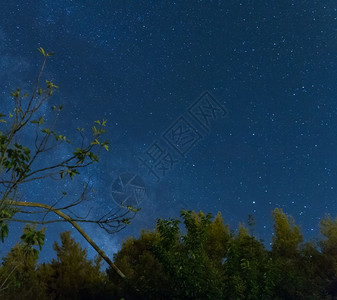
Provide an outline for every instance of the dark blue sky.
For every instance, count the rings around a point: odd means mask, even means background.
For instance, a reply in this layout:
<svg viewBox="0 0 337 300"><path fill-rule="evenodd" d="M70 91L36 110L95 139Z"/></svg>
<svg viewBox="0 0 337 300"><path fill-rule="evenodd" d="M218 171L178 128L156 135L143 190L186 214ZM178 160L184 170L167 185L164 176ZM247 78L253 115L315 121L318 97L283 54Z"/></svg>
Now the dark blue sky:
<svg viewBox="0 0 337 300"><path fill-rule="evenodd" d="M97 193L92 201L97 210L114 205L111 194L111 184L120 173L129 172L138 174L145 180L147 195L141 204L142 210L127 230L112 236L93 226L84 227L111 257L127 234L138 234L142 227L154 228L156 218L178 216L181 208L214 213L222 212L225 221L235 227L240 222L246 222L248 214L254 214L256 219L256 233L269 244L272 230L271 212L276 207L281 207L301 224L306 237L317 236L319 219L327 212L335 216L337 189L336 181L337 115L336 102L337 92L337 4L333 1L94 1L61 1L7 1L0 4L0 82L2 101L1 110L9 108L10 94L17 86L28 89L38 70L42 59L36 49L41 46L56 53L48 62L45 75L60 87L51 102L64 104L64 111L58 129L73 139L77 127L90 127L94 120L105 118L108 122L106 138L110 141L110 151L101 156L101 163L83 172L82 180L91 177ZM214 121L208 133L194 125L202 137L200 141L158 182L148 175L146 170L139 166L139 157L156 141L163 141L163 133L181 116L190 117L187 110L207 90L227 112L227 116ZM57 188L52 184L46 187L37 184L22 192L26 199L48 203L63 187L58 184ZM51 225L47 231L48 242L55 240L59 232L72 227ZM17 239L18 225L12 228L12 238L5 245L9 248ZM42 256L49 257L51 246L47 243ZM57 153L62 156L72 149L65 147ZM29 135L22 137L22 143L29 142ZM78 233L73 234L82 241Z"/></svg>

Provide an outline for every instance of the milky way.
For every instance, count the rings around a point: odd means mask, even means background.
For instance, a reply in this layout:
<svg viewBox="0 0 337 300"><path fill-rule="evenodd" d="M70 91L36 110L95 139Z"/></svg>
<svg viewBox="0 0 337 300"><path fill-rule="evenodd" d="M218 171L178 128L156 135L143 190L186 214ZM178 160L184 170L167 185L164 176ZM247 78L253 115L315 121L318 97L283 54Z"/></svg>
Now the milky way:
<svg viewBox="0 0 337 300"><path fill-rule="evenodd" d="M222 211L223 219L234 227L240 222L247 222L248 213L256 217L256 234L269 244L272 230L271 211L276 207L281 207L302 225L306 237L317 236L319 219L326 212L334 215L336 210L336 175L337 118L336 114L337 42L337 4L332 1L138 1L6 1L0 4L0 62L1 110L9 109L10 93L18 86L28 91L41 62L41 57L36 49L41 46L56 53L47 64L45 77L52 79L60 88L51 101L64 105L64 111L57 129L76 141L76 127L91 127L92 121L103 118L108 120L106 139L110 141L110 152L102 154L100 163L83 172L82 180L90 178L97 191L91 204L83 207L83 212L91 205L97 210L114 205L110 186L121 173L139 174L146 184L146 196L141 203L142 210L130 226L120 233L110 236L99 228L90 225L85 228L110 255L117 250L126 235L138 235L141 228L154 228L156 218L178 216L181 208L214 213ZM171 151L178 161L159 180L141 166L139 159L157 140L167 155ZM165 139L165 132L181 117L189 124L200 134L200 140L182 156ZM226 112L226 118L218 117L207 131L191 116L189 109L205 91L209 93ZM34 185L21 192L26 197L37 197L39 201L49 202L51 186ZM47 236L49 242L58 239L58 232L72 228L66 225L48 227ZM5 244L7 249L16 242L21 225L11 226L12 237ZM47 259L52 255L50 242L46 244L42 257ZM68 148L62 148L57 155L66 155ZM76 238L86 245L79 235L74 232ZM30 142L27 135L21 142ZM64 187L59 185L56 191L61 191Z"/></svg>

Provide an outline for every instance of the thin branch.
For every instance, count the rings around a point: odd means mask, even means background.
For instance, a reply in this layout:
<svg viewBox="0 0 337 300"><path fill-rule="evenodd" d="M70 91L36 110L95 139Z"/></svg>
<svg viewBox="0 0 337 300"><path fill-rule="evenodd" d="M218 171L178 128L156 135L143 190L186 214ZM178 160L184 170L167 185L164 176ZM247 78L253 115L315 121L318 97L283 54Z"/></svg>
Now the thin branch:
<svg viewBox="0 0 337 300"><path fill-rule="evenodd" d="M114 269L121 278L126 279L126 277L121 271L98 246L85 232L73 219L61 211L45 204L39 203L30 202L16 201L9 201L9 204L16 206L33 207L37 207L42 208L53 211L56 214L74 226L78 231L86 240L101 256L108 264L108 265Z"/></svg>
<svg viewBox="0 0 337 300"><path fill-rule="evenodd" d="M10 277L18 267L19 266L22 264L20 263L18 264L14 267L10 273L6 278L0 287L0 291L5 289L9 287L8 286L3 288L3 287Z"/></svg>

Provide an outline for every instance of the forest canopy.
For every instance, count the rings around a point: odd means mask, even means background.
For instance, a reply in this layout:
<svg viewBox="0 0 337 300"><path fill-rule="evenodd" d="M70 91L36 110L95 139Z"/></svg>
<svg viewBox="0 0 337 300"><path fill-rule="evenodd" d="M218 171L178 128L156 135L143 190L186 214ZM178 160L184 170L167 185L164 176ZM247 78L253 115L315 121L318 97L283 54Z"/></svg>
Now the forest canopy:
<svg viewBox="0 0 337 300"><path fill-rule="evenodd" d="M272 213L274 229L270 251L252 232L254 222L260 222L249 215L248 227L242 224L234 229L225 224L220 212L215 216L201 212L182 210L179 218L158 219L154 231L142 230L138 238L128 237L114 257L114 262L128 278L127 282L121 279L111 267L102 272L101 257L93 260L87 259L87 251L66 232L61 234L61 243L54 242L56 257L47 263L38 263L39 245L28 244L24 237L2 260L0 271L0 291L2 299L169 299L334 299L337 295L337 220L327 216L319 223L321 239L313 241L304 241L300 228L292 217L287 215L280 209L276 208ZM29 227L25 227L25 233L29 232Z"/></svg>

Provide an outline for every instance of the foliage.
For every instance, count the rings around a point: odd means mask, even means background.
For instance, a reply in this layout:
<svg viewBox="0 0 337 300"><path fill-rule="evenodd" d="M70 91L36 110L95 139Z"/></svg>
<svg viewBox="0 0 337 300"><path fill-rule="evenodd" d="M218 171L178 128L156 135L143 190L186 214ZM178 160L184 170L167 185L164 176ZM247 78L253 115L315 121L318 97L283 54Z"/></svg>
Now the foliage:
<svg viewBox="0 0 337 300"><path fill-rule="evenodd" d="M281 256L289 257L296 254L298 250L298 247L302 241L303 237L298 226L295 225L295 221L292 217L288 217L281 209L276 208L273 213L274 224L274 228L275 236L273 236L273 252L277 253Z"/></svg>
<svg viewBox="0 0 337 300"><path fill-rule="evenodd" d="M21 237L21 242L14 246L3 260L3 263L0 269L0 295L2 294L4 298L7 296L11 299L29 299L40 293L40 291L37 280L36 264L41 247L44 243L44 228L40 230L36 230L36 228L28 225L24 228L24 233ZM34 246L39 246L39 250L35 249Z"/></svg>
<svg viewBox="0 0 337 300"><path fill-rule="evenodd" d="M156 228L153 232L143 231L139 238L128 238L120 251L115 256L115 261L126 273L131 282L137 286L148 299L331 299L337 296L336 261L337 219L333 221L327 217L321 223L321 230L325 238L317 243L313 241L304 243L300 228L295 223L294 219L279 209L275 209L272 215L274 222L274 235L272 239L272 249L268 252L261 240L257 240L243 224L239 226L236 233L224 224L220 213L212 220L212 215L182 210L181 215L182 220L172 218L167 220L158 219ZM256 221L253 216L249 216L248 224L253 232ZM184 224L186 235L181 230L180 224ZM120 295L128 295L125 289Z"/></svg>
<svg viewBox="0 0 337 300"><path fill-rule="evenodd" d="M101 259L88 260L86 251L71 237L70 232L61 233L61 243L54 243L56 258L47 263L36 264L40 247L43 243L43 229L38 230L34 227L26 226L20 243L13 247L3 260L0 270L0 299L143 299L210 299L337 299L337 255L335 246L337 227L337 221L328 216L321 220L320 227L322 235L321 240L304 242L300 229L293 219L281 210L275 209L272 215L274 222L274 231L271 250L267 250L261 240L256 239L243 223L235 231L224 225L220 212L214 218L209 214L183 210L179 218L158 219L156 227L153 231L143 230L139 238L128 237L114 257L114 262L124 272L129 280L123 282L109 266L106 273L101 272ZM140 293L135 293L134 286Z"/></svg>
<svg viewBox="0 0 337 300"><path fill-rule="evenodd" d="M56 258L49 263L44 263L37 266L37 261L39 252L34 252L32 248L42 235L32 233L33 229L30 227L26 227L25 232L22 238L22 242L13 247L4 259L0 270L0 295L1 299L107 299L115 293L113 289L114 285L109 282L107 276L100 270L102 260L99 256L92 260L87 260L87 251L80 246L71 236L69 230L61 234L61 245L55 242L53 247L56 252ZM42 231L37 232L42 234Z"/></svg>
<svg viewBox="0 0 337 300"><path fill-rule="evenodd" d="M98 225L109 233L115 233L126 227L139 209L132 207L111 209L102 216L93 216L89 206L87 216L81 217L73 210L82 204L91 188L89 182L83 185L83 191L77 199L68 199L66 191L59 191L60 195L54 204L50 203L51 199L47 197L40 202L32 202L22 201L22 187L35 181L39 181L39 185L49 183L44 179L63 180L73 180L85 168L99 161L100 150L109 151L108 141L102 140L107 120L95 120L90 133L85 133L84 128L77 128L79 139L76 146L64 135L55 130L56 124L62 109L62 105L49 105L49 99L59 87L50 80L46 80L42 85L42 76L47 60L53 53L47 52L41 47L37 50L43 55L43 62L31 94L25 93L19 88L11 93L12 101L8 112L0 111L0 238L3 243L9 232L8 222L19 222L37 224L46 224L60 222L70 222L107 262L113 267L112 262L105 254L83 230L77 223L80 222L93 223ZM26 226L22 236L23 244L20 249L32 251L32 255L37 256L39 252L32 246L38 246L40 250L44 242L44 229L36 232L35 227ZM68 154L61 157L56 156L51 159L41 160L48 152L64 145L66 143L71 145L66 148L73 147ZM41 112L41 108L47 105L51 106L50 116ZM62 218L52 219L49 216L50 211ZM59 202L64 199L69 201L60 206ZM29 219L22 218L24 214L29 214ZM32 137L27 142L27 133ZM19 142L26 140L26 143Z"/></svg>
<svg viewBox="0 0 337 300"><path fill-rule="evenodd" d="M98 257L93 261L87 259L87 251L80 246L71 236L69 230L60 235L61 237L61 245L55 242L53 247L56 252L57 259L53 259L50 263L41 265L38 270L43 284L49 295L58 299L77 299L85 297L88 299L94 299L102 297L102 292L106 287L108 283L105 280L104 274L100 272L102 258Z"/></svg>
<svg viewBox="0 0 337 300"><path fill-rule="evenodd" d="M95 223L110 233L116 232L124 228L131 220L130 213L134 216L138 210L132 207L122 210L118 208L109 211L103 216L93 219L86 217L80 217L72 210L83 202L90 189L89 183L83 185L83 191L78 199L70 199L65 191L60 192L60 198L51 208L45 202L51 199L42 199L42 203L27 203L21 200L21 188L25 185L38 180L41 185L47 178L63 180L73 179L80 174L81 170L98 161L101 150L109 151L108 141L102 140L107 120L95 120L90 132L86 133L83 128L76 128L79 134L77 147L69 139L55 130L56 124L62 110L62 105L51 105L50 115L41 112L42 107L48 105L50 98L59 87L50 80L45 80L45 84L42 84L42 76L47 60L54 53L46 52L41 46L38 50L43 56L43 62L34 87L30 94L22 92L19 88L11 93L12 101L10 111L0 113L0 235L2 242L8 235L8 222L12 221L44 224L63 221L69 223L69 218L45 220L46 214L60 210L72 214L71 220L78 222L88 222ZM67 142L73 148L68 155L50 160L45 164L41 164L41 157L50 151L62 146ZM25 144L17 142L23 141L27 132L34 136ZM22 219L22 214L33 214L40 217L35 217L28 220ZM63 207L56 207L61 199L69 200ZM25 207L24 211L19 207ZM41 208L37 212L35 208Z"/></svg>

